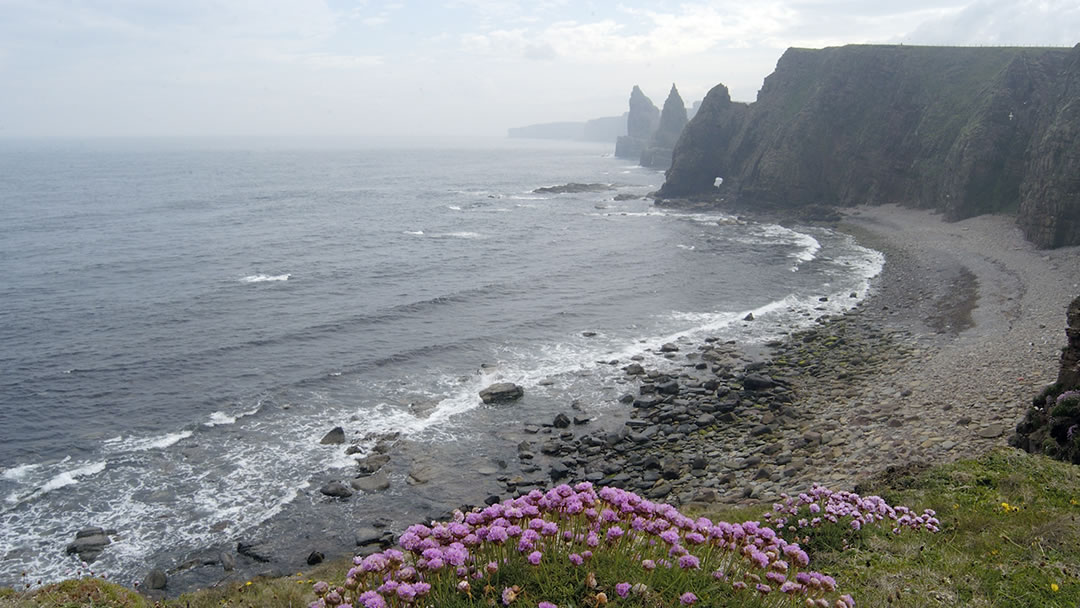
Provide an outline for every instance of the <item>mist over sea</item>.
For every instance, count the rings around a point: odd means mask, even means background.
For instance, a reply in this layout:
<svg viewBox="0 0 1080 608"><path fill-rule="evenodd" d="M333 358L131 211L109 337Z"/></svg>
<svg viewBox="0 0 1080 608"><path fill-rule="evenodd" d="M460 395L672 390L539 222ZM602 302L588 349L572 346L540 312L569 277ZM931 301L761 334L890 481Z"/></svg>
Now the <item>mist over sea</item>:
<svg viewBox="0 0 1080 608"><path fill-rule="evenodd" d="M174 140L0 140L0 584L65 577L78 563L63 551L78 530L94 525L117 531L94 568L130 585L152 567L169 568L251 537L272 537L282 553L351 545L350 530L375 517L401 528L427 513L500 490L496 480L476 473L513 456L512 427L549 420L575 401L600 425L625 418L623 366L640 353L655 367L668 364L650 352L663 342L712 336L747 344L766 341L858 303L881 268L882 256L828 230L743 222L725 215L689 214L660 209L638 197L659 188L664 175L612 157L610 145L496 140L371 140L180 139ZM339 424L364 455L380 436L397 431L407 461L425 459L446 468L440 480L420 487L404 483L410 462L390 466L391 489L338 502L317 492L327 480L352 478L353 457L319 439ZM523 385L527 396L512 405L481 406L478 390L503 379ZM611 190L574 194L535 194L533 189L570 182L611 184ZM204 584L222 573L218 566L202 576Z"/></svg>

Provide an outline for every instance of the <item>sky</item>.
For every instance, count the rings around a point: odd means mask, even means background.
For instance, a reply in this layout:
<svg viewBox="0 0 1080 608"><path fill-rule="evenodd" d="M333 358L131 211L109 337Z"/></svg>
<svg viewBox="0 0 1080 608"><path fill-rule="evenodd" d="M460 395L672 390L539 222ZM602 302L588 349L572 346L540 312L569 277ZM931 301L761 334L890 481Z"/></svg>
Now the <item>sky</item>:
<svg viewBox="0 0 1080 608"><path fill-rule="evenodd" d="M659 108L674 82L688 106L722 81L737 101L751 101L786 48L868 43L1072 46L1080 42L1080 3L1076 0L749 0L693 1L475 0L0 0L0 136L128 136L303 135L307 136L460 135L504 136L508 127L618 115L626 111L630 90L638 84Z"/></svg>

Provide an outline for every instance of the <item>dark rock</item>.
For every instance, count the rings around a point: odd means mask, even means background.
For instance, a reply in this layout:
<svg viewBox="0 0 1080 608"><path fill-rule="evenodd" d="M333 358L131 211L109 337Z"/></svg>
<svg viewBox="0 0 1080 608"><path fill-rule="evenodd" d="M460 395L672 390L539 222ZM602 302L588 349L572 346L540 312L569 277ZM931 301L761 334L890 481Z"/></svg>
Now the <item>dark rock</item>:
<svg viewBox="0 0 1080 608"><path fill-rule="evenodd" d="M1066 346L1062 352L1057 383L1062 390L1075 390L1080 389L1080 295L1072 301L1067 310Z"/></svg>
<svg viewBox="0 0 1080 608"><path fill-rule="evenodd" d="M651 499L661 499L667 496L672 492L673 488L670 482L666 481L662 481L647 491L647 497Z"/></svg>
<svg viewBox="0 0 1080 608"><path fill-rule="evenodd" d="M632 363L623 368L627 375L644 375L645 373L643 366L637 363Z"/></svg>
<svg viewBox="0 0 1080 608"><path fill-rule="evenodd" d="M350 484L356 491L370 492L368 493L386 490L390 487L390 482L386 473L379 472L374 474L353 479Z"/></svg>
<svg viewBox="0 0 1080 608"><path fill-rule="evenodd" d="M755 373L746 375L743 379L743 385L745 389L756 391L764 390L776 386L776 382L769 376Z"/></svg>
<svg viewBox="0 0 1080 608"><path fill-rule="evenodd" d="M371 474L376 472L389 462L390 458L388 454L373 454L357 460L357 472L361 474Z"/></svg>
<svg viewBox="0 0 1080 608"><path fill-rule="evenodd" d="M554 481L558 481L567 477L570 475L570 469L562 463L556 462L552 464L549 470L550 477Z"/></svg>
<svg viewBox="0 0 1080 608"><path fill-rule="evenodd" d="M345 433L343 428L339 426L340 427L335 427L331 430L320 440L320 444L329 445L343 444L345 441Z"/></svg>
<svg viewBox="0 0 1080 608"><path fill-rule="evenodd" d="M381 544L384 533L372 527L362 527L355 530L354 535L355 545L358 547L364 547L374 545Z"/></svg>
<svg viewBox="0 0 1080 608"><path fill-rule="evenodd" d="M771 426L762 424L757 426L753 427L750 432L751 436L759 436L768 434L772 433L774 429Z"/></svg>
<svg viewBox="0 0 1080 608"><path fill-rule="evenodd" d="M111 542L105 529L97 527L93 527L77 531L74 541L66 547L66 554L77 554L81 560L90 563L96 560L104 550Z"/></svg>
<svg viewBox="0 0 1080 608"><path fill-rule="evenodd" d="M422 485L427 483L436 478L439 474L436 467L427 463L415 463L410 469L406 482L411 485Z"/></svg>
<svg viewBox="0 0 1080 608"><path fill-rule="evenodd" d="M166 573L160 569L152 569L145 577L142 583L142 589L157 590L162 590L166 588L168 579Z"/></svg>
<svg viewBox="0 0 1080 608"><path fill-rule="evenodd" d="M350 498L355 493L346 485L339 481L333 481L326 484L320 488L320 492L325 495L337 498Z"/></svg>
<svg viewBox="0 0 1080 608"><path fill-rule="evenodd" d="M569 193L600 192L614 189L609 184L593 183L583 183L571 182L563 185L536 188L533 192L538 193L558 194Z"/></svg>
<svg viewBox="0 0 1080 608"><path fill-rule="evenodd" d="M236 550L239 554L262 563L267 563L271 561L271 558L261 543L243 541L239 541Z"/></svg>
<svg viewBox="0 0 1080 608"><path fill-rule="evenodd" d="M679 383L675 380L671 380L657 384L656 389L660 394L669 395L675 395L679 393L680 389Z"/></svg>
<svg viewBox="0 0 1080 608"><path fill-rule="evenodd" d="M755 315L754 317L753 313L749 313L742 319L745 321L754 321L755 319Z"/></svg>
<svg viewBox="0 0 1080 608"><path fill-rule="evenodd" d="M224 551L219 554L219 561L222 566L224 571L229 572L233 571L235 568L235 556L230 552L226 552Z"/></svg>
<svg viewBox="0 0 1080 608"><path fill-rule="evenodd" d="M323 562L325 558L324 554L318 551L312 551L309 555L306 560L307 565L312 566L319 564Z"/></svg>
<svg viewBox="0 0 1080 608"><path fill-rule="evenodd" d="M587 424L591 421L592 418L575 416L573 419L573 424L579 426Z"/></svg>
<svg viewBox="0 0 1080 608"><path fill-rule="evenodd" d="M659 349L661 353L668 353L677 352L680 350L678 346L673 343L664 343Z"/></svg>
<svg viewBox="0 0 1080 608"><path fill-rule="evenodd" d="M559 413L553 420L553 426L556 428L566 428L570 426L571 422L570 418L563 413Z"/></svg>
<svg viewBox="0 0 1080 608"><path fill-rule="evenodd" d="M480 391L479 395L485 404L500 403L512 401L518 399L523 396L524 392L523 388L513 383L497 383L491 385Z"/></svg>

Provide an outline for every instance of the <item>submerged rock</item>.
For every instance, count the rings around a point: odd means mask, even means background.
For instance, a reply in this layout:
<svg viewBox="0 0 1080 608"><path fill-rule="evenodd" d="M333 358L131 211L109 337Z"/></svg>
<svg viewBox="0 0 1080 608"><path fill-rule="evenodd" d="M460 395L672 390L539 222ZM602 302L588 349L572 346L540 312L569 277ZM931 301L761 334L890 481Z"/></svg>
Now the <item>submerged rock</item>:
<svg viewBox="0 0 1080 608"><path fill-rule="evenodd" d="M90 563L97 559L104 550L111 542L106 531L102 528L98 527L92 527L77 531L74 541L67 546L66 551L67 554L77 554L81 560Z"/></svg>
<svg viewBox="0 0 1080 608"><path fill-rule="evenodd" d="M332 429L320 440L320 444L327 445L343 444L345 441L345 433L343 428L339 426Z"/></svg>

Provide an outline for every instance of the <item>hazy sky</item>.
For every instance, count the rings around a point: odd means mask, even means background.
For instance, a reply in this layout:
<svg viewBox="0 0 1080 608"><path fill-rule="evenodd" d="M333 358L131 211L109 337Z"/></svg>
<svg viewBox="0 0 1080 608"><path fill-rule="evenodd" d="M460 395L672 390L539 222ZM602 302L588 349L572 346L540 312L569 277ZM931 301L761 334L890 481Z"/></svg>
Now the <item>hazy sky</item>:
<svg viewBox="0 0 1080 608"><path fill-rule="evenodd" d="M0 0L0 135L270 135L505 134L506 127L560 120L581 120L624 112L631 87L638 83L659 107L674 81L688 105L720 81L728 85L735 100L751 101L785 48L830 46L850 43L1072 45L1080 41L1080 3L1076 0L729 0L709 2L532 0L439 0L383 2L365 0Z"/></svg>

